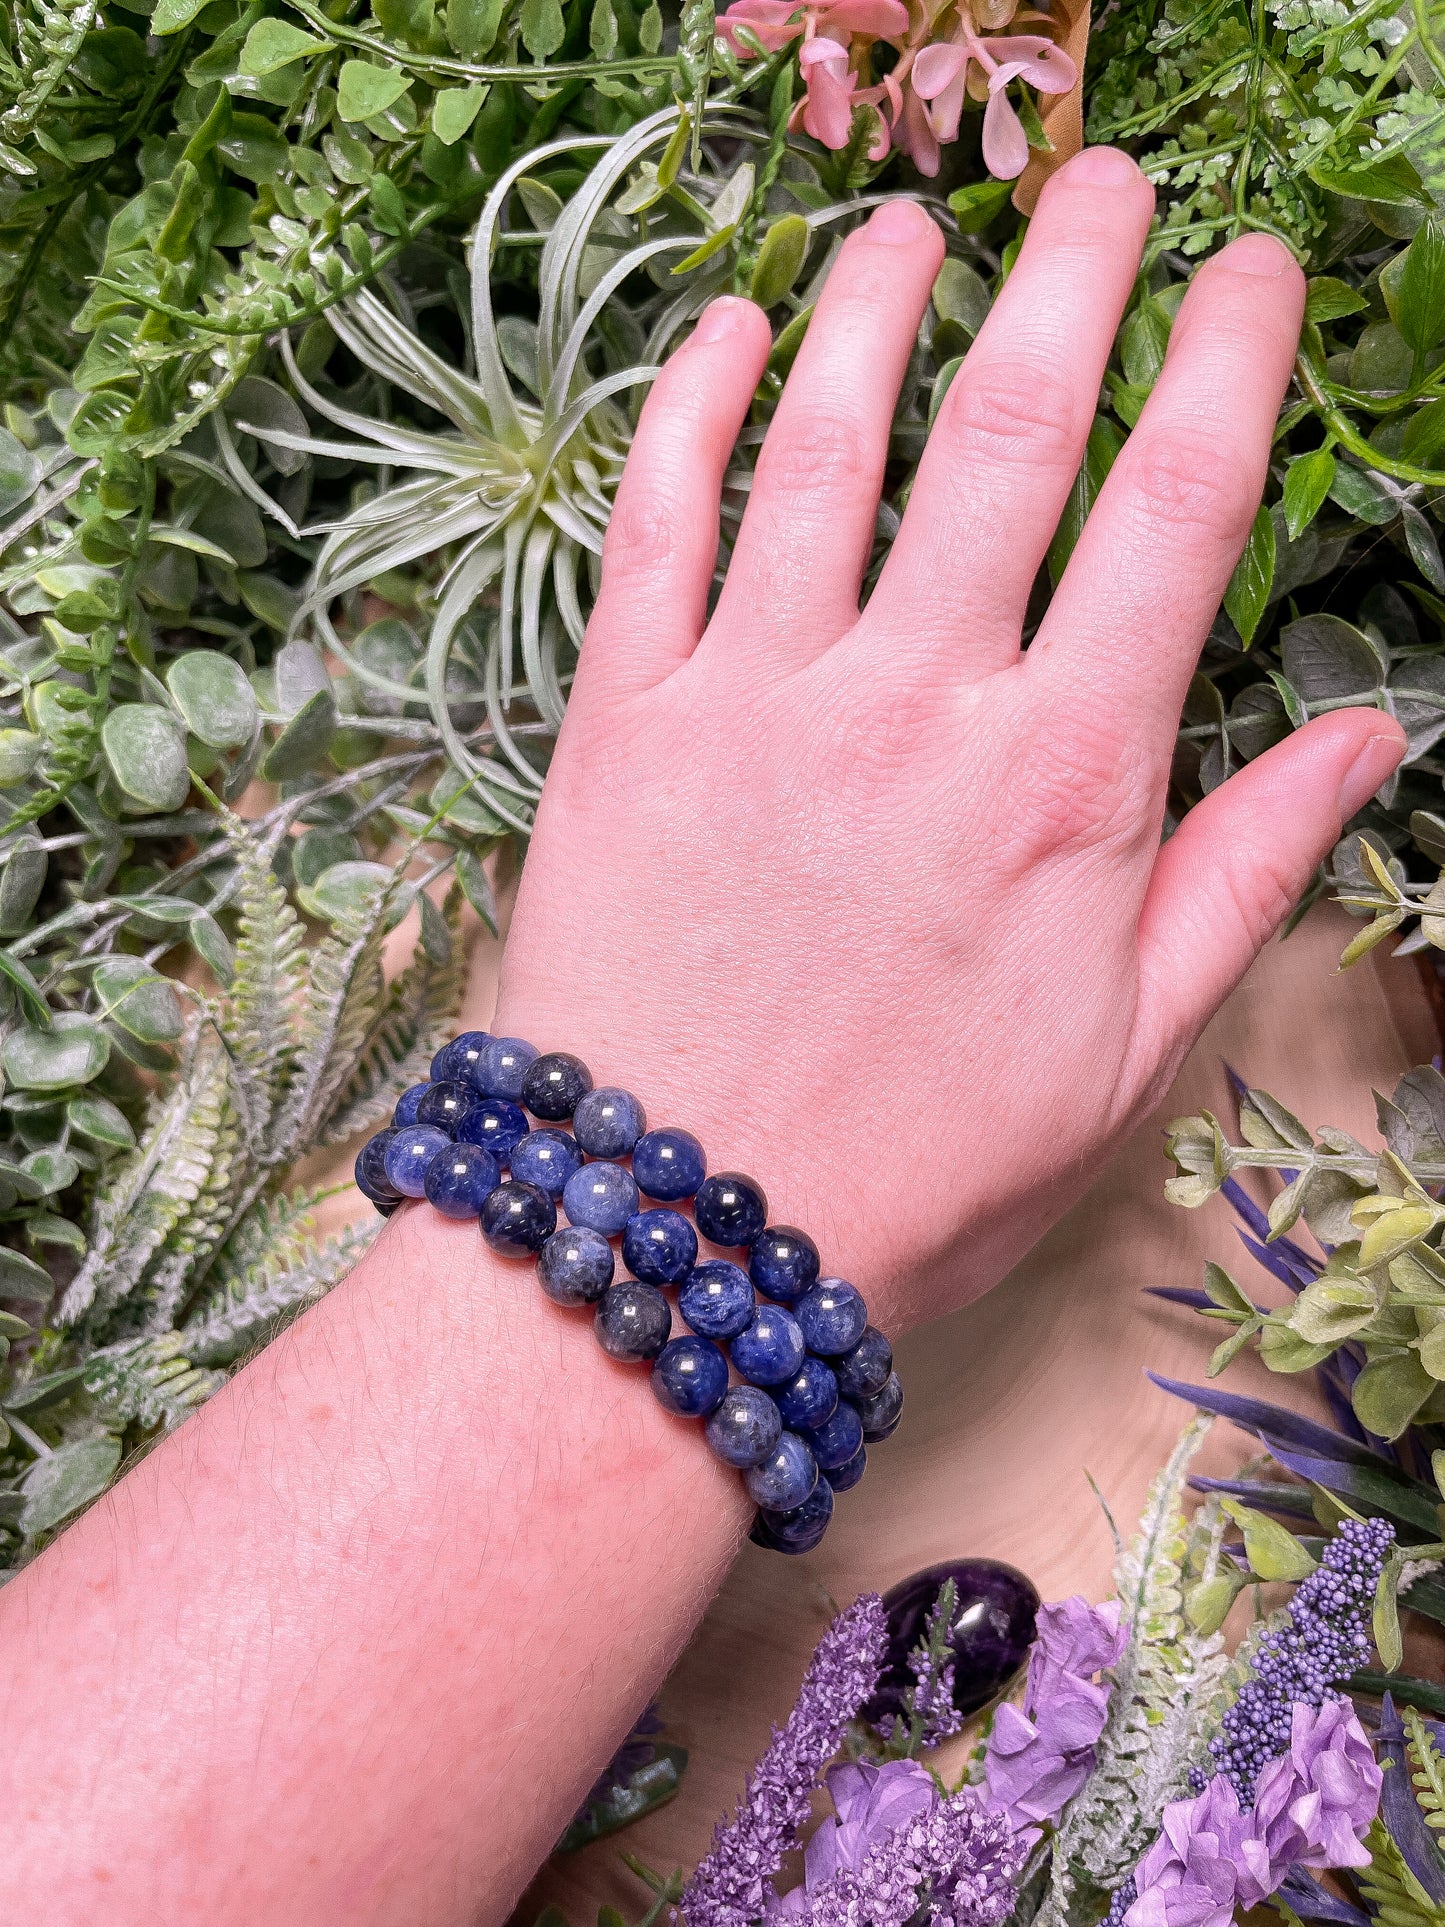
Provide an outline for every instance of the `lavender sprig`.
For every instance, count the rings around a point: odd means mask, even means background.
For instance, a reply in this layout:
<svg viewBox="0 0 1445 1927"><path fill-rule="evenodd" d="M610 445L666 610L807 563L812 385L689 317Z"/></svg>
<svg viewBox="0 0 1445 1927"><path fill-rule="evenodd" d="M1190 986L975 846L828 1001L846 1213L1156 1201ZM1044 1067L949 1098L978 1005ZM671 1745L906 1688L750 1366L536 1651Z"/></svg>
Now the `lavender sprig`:
<svg viewBox="0 0 1445 1927"><path fill-rule="evenodd" d="M681 1911L688 1927L744 1927L761 1916L772 1896L772 1878L811 1811L811 1798L821 1769L838 1750L846 1727L876 1688L886 1653L887 1629L882 1600L875 1594L863 1594L838 1616L819 1644L808 1667L796 1703L783 1729L774 1728L771 1742L751 1772L743 1799L731 1820L718 1826L710 1851L697 1868L682 1897Z"/></svg>
<svg viewBox="0 0 1445 1927"><path fill-rule="evenodd" d="M923 1904L939 1927L997 1927L1011 1914L1017 1897L1014 1885L1027 1853L1002 1815L987 1808L975 1789L965 1788L896 1828L871 1848L857 1869L844 1868L808 1899L805 1927L903 1927Z"/></svg>
<svg viewBox="0 0 1445 1927"><path fill-rule="evenodd" d="M922 1638L909 1654L908 1664L913 1684L903 1693L901 1718L888 1717L878 1728L892 1751L903 1757L915 1757L921 1748L935 1746L961 1731L964 1721L953 1702L955 1664L949 1638L958 1595L955 1581L951 1578L944 1583L925 1621Z"/></svg>

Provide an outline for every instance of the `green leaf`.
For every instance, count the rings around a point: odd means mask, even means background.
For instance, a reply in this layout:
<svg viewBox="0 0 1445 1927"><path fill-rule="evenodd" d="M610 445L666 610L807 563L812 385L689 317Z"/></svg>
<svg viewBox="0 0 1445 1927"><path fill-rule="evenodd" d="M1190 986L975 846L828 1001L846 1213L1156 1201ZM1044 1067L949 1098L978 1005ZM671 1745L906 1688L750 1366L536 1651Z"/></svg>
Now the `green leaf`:
<svg viewBox="0 0 1445 1927"><path fill-rule="evenodd" d="M446 33L453 50L463 59L480 60L489 52L495 42L506 7L506 0L449 0L446 16ZM510 90L503 88L501 94L506 95Z"/></svg>
<svg viewBox="0 0 1445 1927"><path fill-rule="evenodd" d="M1360 1371L1352 1389L1351 1398L1356 1417L1367 1430L1388 1441L1401 1435L1435 1388L1435 1382L1413 1352L1403 1352L1373 1359Z"/></svg>
<svg viewBox="0 0 1445 1927"><path fill-rule="evenodd" d="M459 140L469 131L486 97L489 88L479 82L465 88L447 88L438 93L433 105L432 128L437 138L449 147Z"/></svg>
<svg viewBox="0 0 1445 1927"><path fill-rule="evenodd" d="M1290 1314L1289 1324L1309 1344L1338 1344L1369 1324L1379 1308L1376 1292L1364 1281L1322 1278L1315 1281L1300 1294Z"/></svg>
<svg viewBox="0 0 1445 1927"><path fill-rule="evenodd" d="M1429 201L1419 174L1404 154L1400 153L1370 164L1340 166L1324 161L1307 170L1310 178L1328 191L1349 198L1391 206L1419 206Z"/></svg>
<svg viewBox="0 0 1445 1927"><path fill-rule="evenodd" d="M61 1445L32 1465L21 1486L25 1501L20 1521L21 1531L28 1537L52 1529L102 1493L113 1479L121 1458L120 1440L106 1435Z"/></svg>
<svg viewBox="0 0 1445 1927"><path fill-rule="evenodd" d="M8 1247L0 1246L0 1298L5 1298L43 1304L49 1303L54 1293L54 1284L48 1272L41 1266L22 1254Z"/></svg>
<svg viewBox="0 0 1445 1927"><path fill-rule="evenodd" d="M1315 517L1328 494L1335 478L1336 462L1333 454L1328 448L1319 448L1299 457L1290 464L1286 472L1283 491L1283 504L1287 530L1291 541L1297 541Z"/></svg>
<svg viewBox="0 0 1445 1927"><path fill-rule="evenodd" d="M1197 1583L1185 1594L1185 1614L1194 1631L1202 1638L1208 1638L1222 1627L1240 1592L1249 1584L1249 1575L1235 1568L1218 1573L1214 1578Z"/></svg>
<svg viewBox="0 0 1445 1927"><path fill-rule="evenodd" d="M338 111L344 120L352 122L366 121L382 114L407 92L410 84L408 75L396 67L381 67L360 59L348 59L341 67L338 91Z"/></svg>
<svg viewBox="0 0 1445 1927"><path fill-rule="evenodd" d="M259 708L249 680L236 661L216 650L196 650L178 656L166 671L167 685L192 734L208 746L220 750L242 747L251 741L259 718Z"/></svg>
<svg viewBox="0 0 1445 1927"><path fill-rule="evenodd" d="M1126 378L1133 388L1150 390L1162 369L1171 329L1170 317L1158 301L1146 296L1124 324L1120 337L1120 355Z"/></svg>
<svg viewBox="0 0 1445 1927"><path fill-rule="evenodd" d="M1205 1264L1203 1286L1205 1294L1215 1306L1249 1316L1254 1316L1255 1307L1231 1276L1218 1264L1211 1261Z"/></svg>
<svg viewBox="0 0 1445 1927"><path fill-rule="evenodd" d="M1386 1672L1392 1673L1398 1670L1403 1658L1403 1647L1398 1608L1398 1588L1401 1560L1393 1555L1387 1559L1378 1579L1373 1606L1373 1635L1378 1654Z"/></svg>
<svg viewBox="0 0 1445 1927"><path fill-rule="evenodd" d="M1257 514L1248 540L1225 593L1224 608L1246 648L1252 640L1267 606L1274 575L1276 556L1276 540L1272 518L1263 506Z"/></svg>
<svg viewBox="0 0 1445 1927"><path fill-rule="evenodd" d="M1317 1562L1300 1541L1276 1520L1236 1499L1225 1497L1221 1502L1223 1511L1241 1527L1250 1568L1257 1577L1270 1581L1299 1581L1315 1570Z"/></svg>
<svg viewBox="0 0 1445 1927"><path fill-rule="evenodd" d="M166 36L177 32L191 24L207 4L209 0L158 0L150 19L150 32L157 36Z"/></svg>
<svg viewBox="0 0 1445 1927"><path fill-rule="evenodd" d="M956 218L961 233L976 233L986 227L1008 204L1015 183L1011 181L987 179L961 188L949 195L948 204Z"/></svg>
<svg viewBox="0 0 1445 1927"><path fill-rule="evenodd" d="M947 257L940 269L931 292L932 305L941 322L953 322L971 339L977 336L990 309L991 297L987 283L974 267L955 257Z"/></svg>
<svg viewBox="0 0 1445 1927"><path fill-rule="evenodd" d="M770 226L759 250L752 274L749 290L750 298L764 309L772 307L788 294L802 269L809 248L810 234L806 220L800 215L790 214L779 218Z"/></svg>
<svg viewBox="0 0 1445 1927"><path fill-rule="evenodd" d="M297 894L303 906L310 914L331 922L341 922L358 917L378 891L385 888L393 873L386 865L365 861L344 861L332 865L319 876L313 885L299 887Z"/></svg>
<svg viewBox="0 0 1445 1927"><path fill-rule="evenodd" d="M618 44L618 28L613 0L595 0L589 23L589 46L593 56L602 61L610 60L615 56Z"/></svg>
<svg viewBox="0 0 1445 1927"><path fill-rule="evenodd" d="M0 950L0 973L16 990L28 1021L41 1031L48 1030L52 1024L51 1012L39 986L23 962L6 951Z"/></svg>
<svg viewBox="0 0 1445 1927"><path fill-rule="evenodd" d="M499 923L494 893L481 861L471 850L462 850L457 854L456 875L467 901L495 938L499 933Z"/></svg>
<svg viewBox="0 0 1445 1927"><path fill-rule="evenodd" d="M81 1012L55 1012L48 1032L25 1026L12 1031L7 1037L0 1057L8 1083L20 1090L56 1093L74 1085L90 1083L104 1068L109 1056L109 1040L93 1020Z"/></svg>
<svg viewBox="0 0 1445 1927"><path fill-rule="evenodd" d="M565 35L565 22L559 0L523 0L518 18L523 44L535 60L545 60L561 48Z"/></svg>
<svg viewBox="0 0 1445 1927"><path fill-rule="evenodd" d="M106 759L118 784L128 797L149 810L167 813L183 806L190 787L184 732L167 710L148 704L124 703L110 711L102 726L101 737Z"/></svg>
<svg viewBox="0 0 1445 1927"><path fill-rule="evenodd" d="M86 1095L70 1099L66 1107L67 1121L72 1130L93 1141L117 1148L128 1149L135 1145L134 1133L123 1112L110 1100L98 1095Z"/></svg>
<svg viewBox="0 0 1445 1927"><path fill-rule="evenodd" d="M1398 330L1418 357L1424 355L1445 336L1445 221L1433 214L1418 231L1405 253L1398 283L1398 301L1394 318Z"/></svg>
<svg viewBox="0 0 1445 1927"><path fill-rule="evenodd" d="M334 43L319 39L287 20L269 18L258 21L247 36L239 58L239 73L250 78L260 78L277 71L296 59L328 51Z"/></svg>
<svg viewBox="0 0 1445 1927"><path fill-rule="evenodd" d="M1354 287L1334 277L1322 276L1309 279L1304 319L1319 325L1363 311L1368 305L1367 301Z"/></svg>
<svg viewBox="0 0 1445 1927"><path fill-rule="evenodd" d="M145 1042L158 1043L175 1041L183 1030L181 1007L173 986L141 958L117 954L106 959L93 973L93 982L103 1006L100 1016L118 1023L127 1033Z"/></svg>
<svg viewBox="0 0 1445 1927"><path fill-rule="evenodd" d="M328 688L313 694L292 717L261 763L260 774L267 781L280 781L304 775L324 756L336 732L339 718L335 698Z"/></svg>

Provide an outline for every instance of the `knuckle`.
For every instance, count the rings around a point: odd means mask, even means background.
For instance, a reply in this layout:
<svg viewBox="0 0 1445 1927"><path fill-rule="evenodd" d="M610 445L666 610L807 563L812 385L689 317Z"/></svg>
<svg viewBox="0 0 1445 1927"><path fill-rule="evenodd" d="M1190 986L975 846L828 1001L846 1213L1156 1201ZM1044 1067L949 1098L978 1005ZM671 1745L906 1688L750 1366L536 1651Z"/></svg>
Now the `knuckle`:
<svg viewBox="0 0 1445 1927"><path fill-rule="evenodd" d="M1199 529L1223 544L1241 544L1252 522L1257 494L1248 464L1222 449L1214 440L1198 432L1175 428L1153 432L1135 453L1130 480L1140 514L1149 521Z"/></svg>
<svg viewBox="0 0 1445 1927"><path fill-rule="evenodd" d="M1081 403L1073 382L1037 364L986 364L972 371L966 360L948 396L948 432L963 454L994 460L1038 462L1072 459Z"/></svg>
<svg viewBox="0 0 1445 1927"><path fill-rule="evenodd" d="M623 492L615 507L604 538L602 564L604 585L610 586L618 580L666 569L677 558L684 538L671 502L653 493L640 494Z"/></svg>
<svg viewBox="0 0 1445 1927"><path fill-rule="evenodd" d="M874 466L860 426L842 415L818 410L789 422L780 436L776 432L765 441L759 468L759 484L792 494L848 492L863 479L871 479Z"/></svg>
<svg viewBox="0 0 1445 1927"><path fill-rule="evenodd" d="M1227 886L1241 924L1254 950L1261 948L1293 910L1306 881L1274 846L1260 846L1250 850L1248 860L1232 863L1226 874Z"/></svg>
<svg viewBox="0 0 1445 1927"><path fill-rule="evenodd" d="M1150 761L1142 744L1125 726L1106 723L1091 715L1064 717L1053 714L1025 748L1024 773L1017 800L1017 821L1027 862L1079 848L1118 847L1139 835L1147 814L1144 805L1152 778Z"/></svg>

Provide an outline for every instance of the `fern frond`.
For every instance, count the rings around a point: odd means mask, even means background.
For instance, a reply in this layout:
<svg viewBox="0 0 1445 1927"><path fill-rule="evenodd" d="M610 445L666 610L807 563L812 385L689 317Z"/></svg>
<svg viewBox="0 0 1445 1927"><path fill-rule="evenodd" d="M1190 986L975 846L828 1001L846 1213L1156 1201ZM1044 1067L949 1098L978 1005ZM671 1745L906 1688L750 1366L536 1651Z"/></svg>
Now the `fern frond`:
<svg viewBox="0 0 1445 1927"><path fill-rule="evenodd" d="M234 1064L237 1095L251 1137L259 1143L269 1124L295 1048L294 1013L304 982L303 929L253 830L228 812L224 828L238 867L240 920L235 957L235 974L227 996L215 1011L215 1021Z"/></svg>
<svg viewBox="0 0 1445 1927"><path fill-rule="evenodd" d="M99 0L41 0L41 4L18 6L12 10L9 54L0 81L10 98L0 117L0 140L13 149L29 136L54 92L63 84L88 32L97 22L100 10ZM34 173L34 167L22 166L14 171Z"/></svg>
<svg viewBox="0 0 1445 1927"><path fill-rule="evenodd" d="M359 1223L319 1245L299 1234L300 1218L268 1247L263 1247L243 1269L232 1270L178 1335L189 1357L204 1365L229 1365L253 1348L268 1341L285 1322L324 1295L350 1271L376 1234L379 1223Z"/></svg>
<svg viewBox="0 0 1445 1927"><path fill-rule="evenodd" d="M225 1383L223 1373L200 1369L189 1356L179 1333L162 1334L99 1350L87 1361L83 1386L108 1424L136 1423L149 1429L162 1425L169 1431Z"/></svg>
<svg viewBox="0 0 1445 1927"><path fill-rule="evenodd" d="M1408 1707L1401 1710L1406 1734L1406 1746L1417 1801L1427 1826L1437 1831L1445 1828L1445 1761L1418 1711Z"/></svg>
<svg viewBox="0 0 1445 1927"><path fill-rule="evenodd" d="M1354 1871L1353 1880L1369 1903L1378 1927L1445 1927L1445 1911L1434 1904L1405 1861L1401 1851L1381 1818L1374 1818L1364 1838L1372 1857L1370 1865Z"/></svg>

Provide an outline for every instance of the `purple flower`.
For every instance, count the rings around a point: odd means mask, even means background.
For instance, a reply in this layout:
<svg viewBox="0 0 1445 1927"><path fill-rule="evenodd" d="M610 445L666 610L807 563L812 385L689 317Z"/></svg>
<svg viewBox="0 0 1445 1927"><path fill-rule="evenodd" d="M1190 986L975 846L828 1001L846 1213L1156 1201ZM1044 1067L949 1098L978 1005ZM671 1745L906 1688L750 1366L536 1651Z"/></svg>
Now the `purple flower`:
<svg viewBox="0 0 1445 1927"><path fill-rule="evenodd" d="M931 1920L940 1927L1000 1927L1016 1903L1016 1882L1027 1852L1002 1815L987 1808L974 1788L966 1788L914 1815L872 1844L856 1867L843 1866L818 1889L809 1889L806 1906L796 1917L808 1927L902 1927L926 1900Z"/></svg>
<svg viewBox="0 0 1445 1927"><path fill-rule="evenodd" d="M775 1898L771 1880L811 1810L811 1798L820 1770L838 1750L845 1727L875 1690L886 1652L887 1624L880 1597L865 1593L839 1615L822 1638L810 1662L793 1711L756 1764L734 1818L718 1825L710 1851L698 1866L681 1899L681 1911L690 1927L741 1927L762 1917Z"/></svg>
<svg viewBox="0 0 1445 1927"><path fill-rule="evenodd" d="M771 1904L766 1917L770 1921L808 1918L808 1894L817 1892L844 1870L857 1871L871 1849L904 1823L931 1811L940 1796L933 1777L913 1760L895 1760L879 1766L866 1761L832 1767L825 1778L836 1816L824 1819L807 1843L804 1859L805 1883Z"/></svg>
<svg viewBox="0 0 1445 1927"><path fill-rule="evenodd" d="M986 1779L990 1798L1017 1830L1054 1817L1083 1785L1095 1763L1095 1745L1106 1721L1110 1689L1092 1676L1117 1662L1126 1641L1117 1601L1095 1608L1078 1596L1040 1609L1035 1643L1031 1653L1022 1711L1007 1701L996 1712L988 1744Z"/></svg>
<svg viewBox="0 0 1445 1927"><path fill-rule="evenodd" d="M1241 1855L1250 1831L1250 1817L1241 1814L1235 1788L1225 1776L1219 1775L1196 1797L1167 1805L1163 1813L1161 1835L1142 1860L1136 1874L1137 1896L1124 1917L1128 1927L1229 1927L1237 1897Z"/></svg>
<svg viewBox="0 0 1445 1927"><path fill-rule="evenodd" d="M1246 1860L1252 1877L1263 1883L1257 1899L1266 1898L1292 1866L1326 1869L1368 1865L1370 1856L1360 1840L1378 1810L1383 1776L1350 1701L1334 1697L1317 1709L1299 1703L1294 1707L1290 1752L1268 1765L1258 1779L1253 1817L1255 1841Z"/></svg>

